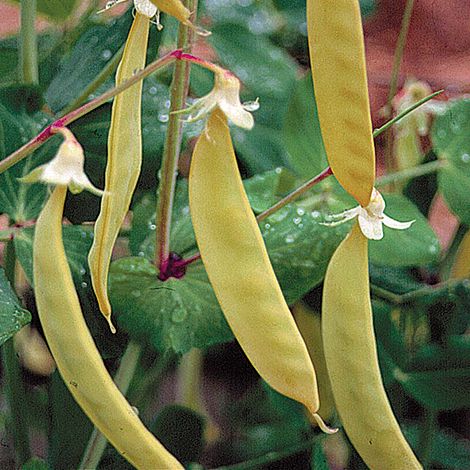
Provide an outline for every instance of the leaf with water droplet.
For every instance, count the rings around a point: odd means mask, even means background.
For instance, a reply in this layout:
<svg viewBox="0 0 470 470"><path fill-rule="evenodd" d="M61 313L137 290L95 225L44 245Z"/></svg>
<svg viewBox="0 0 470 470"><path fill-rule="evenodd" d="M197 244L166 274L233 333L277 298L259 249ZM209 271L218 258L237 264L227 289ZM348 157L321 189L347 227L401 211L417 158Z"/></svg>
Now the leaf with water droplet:
<svg viewBox="0 0 470 470"><path fill-rule="evenodd" d="M386 202L385 212L387 216L399 221L406 221L415 220L412 226L405 230L395 230L384 226L384 236L382 240L369 242L369 254L371 262L381 265L400 267L421 265L434 263L438 261L440 253L440 245L437 237L427 220L413 203L403 196L395 194L382 194Z"/></svg>
<svg viewBox="0 0 470 470"><path fill-rule="evenodd" d="M435 119L431 134L434 150L440 159L447 164L439 170L438 177L439 189L452 212L465 224L470 225L470 206L469 202L470 186L470 99L466 98L453 102L446 111Z"/></svg>
<svg viewBox="0 0 470 470"><path fill-rule="evenodd" d="M0 345L1 345L27 324L31 321L31 313L21 307L19 300L13 291L5 275L4 270L0 268Z"/></svg>
<svg viewBox="0 0 470 470"><path fill-rule="evenodd" d="M16 222L29 220L37 217L43 205L47 192L46 186L40 183L32 184L21 183L18 179L24 176L37 166L44 163L53 157L60 141L61 137L54 137L35 152L0 175L0 213L7 213L12 221ZM28 114L25 108L20 108L14 111L10 108L10 94L4 90L0 99L0 126L3 130L0 134L0 159L16 150L37 134L42 126L51 119L43 113ZM15 93L15 89L11 89L10 93Z"/></svg>
<svg viewBox="0 0 470 470"><path fill-rule="evenodd" d="M79 226L67 225L63 227L63 238L64 246L67 257L75 284L84 288L88 286L88 266L87 257L93 238L93 234L91 229L85 229ZM15 234L14 243L17 256L20 263L25 272L29 282L32 283L33 275L32 253L34 233L34 226L28 228L24 228ZM84 287L83 283L87 284Z"/></svg>
<svg viewBox="0 0 470 470"><path fill-rule="evenodd" d="M148 260L141 257L120 258L110 266L110 297L117 324L134 338L148 341L156 349L163 352L170 351L181 354L189 351L192 347L205 348L211 345L232 340L233 336L221 311L202 264L197 263L188 267L186 274L182 279L171 278L165 282L159 281L154 265Z"/></svg>

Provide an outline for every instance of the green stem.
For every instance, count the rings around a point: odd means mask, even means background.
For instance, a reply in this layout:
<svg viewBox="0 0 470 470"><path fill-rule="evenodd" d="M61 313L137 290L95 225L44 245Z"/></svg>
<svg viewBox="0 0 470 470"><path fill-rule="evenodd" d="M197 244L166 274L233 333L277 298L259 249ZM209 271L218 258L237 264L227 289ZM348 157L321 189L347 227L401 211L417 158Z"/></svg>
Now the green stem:
<svg viewBox="0 0 470 470"><path fill-rule="evenodd" d="M398 84L399 74L408 33L414 4L414 0L407 0L402 20L401 27L395 50L394 59L391 76L387 104L388 115L391 116L392 111L391 107L393 98L396 94L398 89ZM385 165L387 173L394 170L393 151L393 135L390 131L387 136L385 151Z"/></svg>
<svg viewBox="0 0 470 470"><path fill-rule="evenodd" d="M176 61L171 88L171 101L169 119L160 172L160 177L156 210L156 245L155 264L161 273L165 271L168 262L170 250L170 236L171 218L182 137L182 122L178 115L172 112L181 110L185 105L189 87L190 63L186 61ZM194 35L194 30L180 23L178 36L177 47L185 52L191 52ZM198 0L185 0L185 6L193 13L190 19L194 24L197 13Z"/></svg>
<svg viewBox="0 0 470 470"><path fill-rule="evenodd" d="M105 66L94 79L74 101L61 111L62 116L67 114L73 110L77 108L87 101L88 97L94 93L114 72L117 68L122 57L124 49L124 44L108 62Z"/></svg>
<svg viewBox="0 0 470 470"><path fill-rule="evenodd" d="M12 338L3 345L3 365L5 381L5 390L10 410L10 428L13 438L16 455L17 467L21 467L31 456L29 441L27 413L24 405L26 401L26 394L23 383L20 365L15 351ZM11 241L6 245L5 260L5 269L6 275L13 287L15 283L15 269L16 259L13 242Z"/></svg>
<svg viewBox="0 0 470 470"><path fill-rule="evenodd" d="M446 162L441 160L430 162L394 173L388 174L377 179L375 185L377 187L385 186L391 183L399 182L404 181L438 171L446 166Z"/></svg>
<svg viewBox="0 0 470 470"><path fill-rule="evenodd" d="M427 285L421 288L402 294L397 294L375 285L371 283L371 292L376 296L396 305L402 305L414 303L421 301L427 298L427 302L431 303L442 297L453 295L459 288L463 288L467 289L468 280L459 280L452 279L433 285Z"/></svg>
<svg viewBox="0 0 470 470"><path fill-rule="evenodd" d="M20 43L19 47L20 51L20 80L26 84L38 84L38 62L37 39L35 26L36 12L36 0L21 0L21 18Z"/></svg>
<svg viewBox="0 0 470 470"><path fill-rule="evenodd" d="M54 135L53 129L59 127L63 127L68 125L97 108L134 84L168 65L180 57L181 51L175 50L150 64L144 69L134 74L132 77L121 84L111 89L75 110L58 119L48 126L39 134L0 162L0 174L26 157L38 148Z"/></svg>
<svg viewBox="0 0 470 470"><path fill-rule="evenodd" d="M126 395L138 364L141 353L141 346L131 340L128 345L126 350L123 356L119 367L114 378L114 382L123 395ZM107 440L95 427L89 439L88 444L78 470L87 470L96 469L101 459L107 444Z"/></svg>
<svg viewBox="0 0 470 470"><path fill-rule="evenodd" d="M327 167L326 169L293 191L285 197L269 208L257 216L257 221L260 222L268 217L280 209L298 198L314 186L329 176L333 174L331 168Z"/></svg>
<svg viewBox="0 0 470 470"><path fill-rule="evenodd" d="M373 131L373 137L375 138L381 134L393 125L402 119L410 113L430 100L434 98L444 92L444 90L439 90L420 100L389 121L379 128Z"/></svg>
<svg viewBox="0 0 470 470"><path fill-rule="evenodd" d="M425 417L422 428L418 448L418 453L420 460L422 464L425 469L431 464L431 457L433 445L434 438L436 433L436 429L438 422L438 413L433 410L425 410Z"/></svg>

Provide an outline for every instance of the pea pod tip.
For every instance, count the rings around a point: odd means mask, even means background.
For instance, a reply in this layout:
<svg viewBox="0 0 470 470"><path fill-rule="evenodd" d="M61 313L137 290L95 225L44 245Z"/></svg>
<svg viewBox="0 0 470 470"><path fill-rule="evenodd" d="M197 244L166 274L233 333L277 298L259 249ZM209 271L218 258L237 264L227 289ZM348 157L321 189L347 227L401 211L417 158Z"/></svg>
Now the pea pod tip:
<svg viewBox="0 0 470 470"><path fill-rule="evenodd" d="M332 427L328 426L321 417L318 413L312 413L312 415L316 422L318 426L324 433L329 434L335 434L339 429L340 428Z"/></svg>

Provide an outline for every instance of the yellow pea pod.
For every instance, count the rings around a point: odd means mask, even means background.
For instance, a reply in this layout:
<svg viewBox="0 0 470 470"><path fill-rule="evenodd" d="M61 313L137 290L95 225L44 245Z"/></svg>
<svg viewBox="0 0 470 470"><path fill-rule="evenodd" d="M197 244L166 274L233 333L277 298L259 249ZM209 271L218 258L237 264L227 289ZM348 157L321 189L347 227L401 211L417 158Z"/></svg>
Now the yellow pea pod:
<svg viewBox="0 0 470 470"><path fill-rule="evenodd" d="M316 102L318 108L321 131L331 169L342 186L365 208L369 203L375 179L375 154L370 113L363 36L359 2L355 0L307 0L307 22L309 47Z"/></svg>
<svg viewBox="0 0 470 470"><path fill-rule="evenodd" d="M64 250L62 239L62 216L67 187L57 185L40 215L36 224L33 252L35 293L39 316L47 341L62 378L76 401L94 424L117 450L135 467L142 470L157 469L183 469L182 465L167 451L145 427L135 412L115 385L106 369L84 320Z"/></svg>
<svg viewBox="0 0 470 470"><path fill-rule="evenodd" d="M210 116L208 122L195 147L191 164L189 180L189 197L192 221L201 255L211 283L224 314L235 336L248 358L260 375L272 388L285 395L304 404L325 431L329 431L317 413L319 402L315 372L306 347L285 301L271 265L260 231L246 196L238 169L226 117L218 108Z"/></svg>
<svg viewBox="0 0 470 470"><path fill-rule="evenodd" d="M92 284L99 304L99 308L109 323L111 330L115 333L115 329L111 322L111 306L107 295L108 274L112 251L121 226L128 211L133 193L140 173L142 156L141 119L141 105L142 83L141 81L116 96L112 108L111 125L108 137L108 159L105 178L105 192L101 201L101 210L95 225L93 244L89 254L89 261ZM136 70L143 68L145 63L150 20L144 15L136 13L126 44L122 59L116 75L117 86L132 76Z"/></svg>
<svg viewBox="0 0 470 470"><path fill-rule="evenodd" d="M321 331L321 319L320 315L314 312L304 303L300 301L294 305L292 310L295 321L307 347L309 354L314 365L317 379L320 404L318 414L327 420L331 419L334 412L334 401L327 369L324 353L323 341Z"/></svg>
<svg viewBox="0 0 470 470"><path fill-rule="evenodd" d="M470 278L470 231L467 231L459 246L455 259L450 272L450 277L454 279L461 279Z"/></svg>
<svg viewBox="0 0 470 470"><path fill-rule="evenodd" d="M368 240L364 237L357 222L348 237L342 242L334 254L327 270L324 283L322 317L322 327L326 361L336 406L345 430L352 443L366 464L373 470L409 470L422 468L402 434L389 403L381 378L374 333L369 290L368 255Z"/></svg>

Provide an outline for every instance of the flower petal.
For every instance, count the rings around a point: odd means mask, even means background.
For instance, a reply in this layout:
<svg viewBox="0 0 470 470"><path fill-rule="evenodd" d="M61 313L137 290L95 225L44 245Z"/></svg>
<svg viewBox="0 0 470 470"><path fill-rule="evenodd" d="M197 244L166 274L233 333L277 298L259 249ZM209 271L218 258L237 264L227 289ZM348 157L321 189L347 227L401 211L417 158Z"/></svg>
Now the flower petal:
<svg viewBox="0 0 470 470"><path fill-rule="evenodd" d="M403 230L407 229L416 221L414 220L406 222L400 222L393 219L384 214L382 222L386 226L394 229Z"/></svg>
<svg viewBox="0 0 470 470"><path fill-rule="evenodd" d="M250 112L246 111L242 106L241 102L234 104L230 103L227 99L221 99L219 102L219 106L222 111L236 126L250 130L254 127L254 119Z"/></svg>
<svg viewBox="0 0 470 470"><path fill-rule="evenodd" d="M334 219L338 219L338 220L330 222L322 222L318 223L321 225L328 226L337 226L342 224L354 218L359 215L362 209L359 205L358 207L348 210L338 214L332 214L328 216Z"/></svg>
<svg viewBox="0 0 470 470"><path fill-rule="evenodd" d="M369 239L375 240L379 240L383 238L382 220L378 218L369 216L365 210L361 208L358 218L360 228L365 237Z"/></svg>

